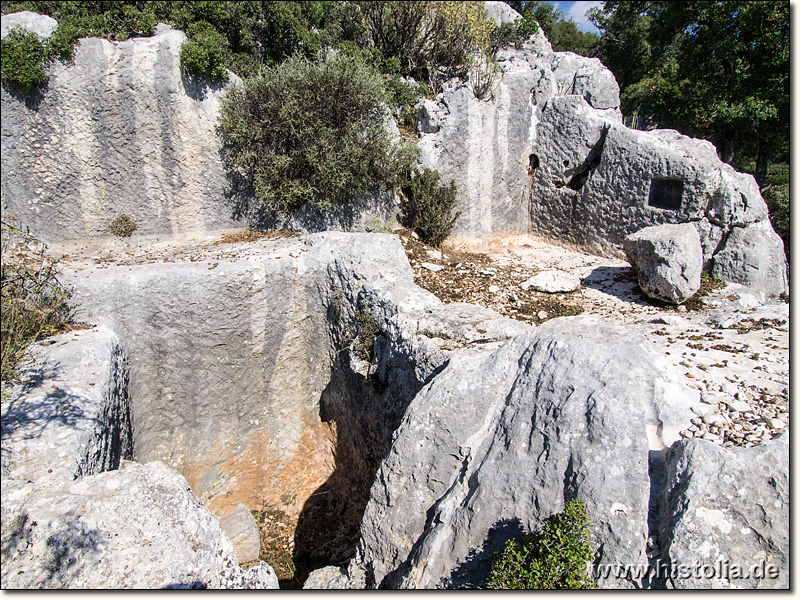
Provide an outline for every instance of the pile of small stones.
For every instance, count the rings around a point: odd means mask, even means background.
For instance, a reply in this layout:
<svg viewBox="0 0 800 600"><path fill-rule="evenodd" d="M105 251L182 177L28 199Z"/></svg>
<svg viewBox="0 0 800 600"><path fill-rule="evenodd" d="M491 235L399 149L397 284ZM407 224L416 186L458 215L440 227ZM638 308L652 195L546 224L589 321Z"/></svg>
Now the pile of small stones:
<svg viewBox="0 0 800 600"><path fill-rule="evenodd" d="M692 407L692 411L698 416L691 419L693 425L679 434L685 438L699 438L714 442L726 447L736 446L750 447L768 440L780 434L786 427L789 419L788 396L788 389L784 388L781 396L770 396L764 391L759 398L748 398L744 392L737 391L731 396L721 388L719 393L711 391L701 392L701 405Z"/></svg>

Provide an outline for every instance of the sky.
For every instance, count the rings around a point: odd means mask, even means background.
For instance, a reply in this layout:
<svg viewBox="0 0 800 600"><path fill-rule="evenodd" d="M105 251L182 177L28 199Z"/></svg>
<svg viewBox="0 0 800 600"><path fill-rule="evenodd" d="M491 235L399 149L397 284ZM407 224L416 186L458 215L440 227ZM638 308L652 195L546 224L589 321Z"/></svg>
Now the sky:
<svg viewBox="0 0 800 600"><path fill-rule="evenodd" d="M588 9L594 7L601 7L602 1L576 1L572 2L566 1L550 1L549 3L554 4L576 23L578 29L585 32L600 33L598 29L589 21L585 14Z"/></svg>

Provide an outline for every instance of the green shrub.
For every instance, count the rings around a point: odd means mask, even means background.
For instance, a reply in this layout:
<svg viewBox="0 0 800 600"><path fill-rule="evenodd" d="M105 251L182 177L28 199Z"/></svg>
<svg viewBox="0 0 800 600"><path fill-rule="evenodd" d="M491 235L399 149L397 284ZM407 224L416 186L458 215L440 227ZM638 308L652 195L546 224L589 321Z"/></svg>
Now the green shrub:
<svg viewBox="0 0 800 600"><path fill-rule="evenodd" d="M71 293L60 284L56 277L57 263L45 255L46 247L27 231L2 222L2 260L0 267L0 379L7 381L16 377L16 367L28 346L38 339L61 332L73 319L73 311L67 303Z"/></svg>
<svg viewBox="0 0 800 600"><path fill-rule="evenodd" d="M3 83L30 92L45 81L47 77L45 67L46 51L38 35L15 27L0 43L2 58L1 66Z"/></svg>
<svg viewBox="0 0 800 600"><path fill-rule="evenodd" d="M789 261L790 241L790 203L789 184L771 185L763 191L763 196L768 208L770 220L774 230L780 236L783 241L786 260Z"/></svg>
<svg viewBox="0 0 800 600"><path fill-rule="evenodd" d="M227 160L251 179L258 203L265 213L290 212L309 202L323 209L335 208L356 194L382 187L391 187L397 184L402 173L407 172L419 151L410 144L393 142L385 125L387 96L382 76L358 58L338 53L330 53L313 61L297 55L272 68L266 68L258 75L228 89L220 110L219 130Z"/></svg>
<svg viewBox="0 0 800 600"><path fill-rule="evenodd" d="M109 225L110 231L115 235L121 237L130 237L137 228L136 224L130 216L126 214L121 214L112 219Z"/></svg>
<svg viewBox="0 0 800 600"><path fill-rule="evenodd" d="M186 71L192 75L206 77L212 80L222 80L227 79L227 73L225 65L229 48L227 39L219 33L207 22L203 21L192 25L189 29L189 39L181 46L180 58L181 64Z"/></svg>
<svg viewBox="0 0 800 600"><path fill-rule="evenodd" d="M596 587L590 575L589 565L594 557L589 528L591 523L588 519L584 503L572 500L566 503L564 512L548 517L541 531L524 537L522 541L509 540L495 558L492 566L489 587L493 589L584 589Z"/></svg>
<svg viewBox="0 0 800 600"><path fill-rule="evenodd" d="M401 202L401 223L417 232L422 241L434 246L439 246L450 234L461 212L453 214L452 210L457 200L457 191L455 183L452 179L449 185L439 185L440 176L437 171L427 168L423 172L413 173L406 183L402 188L403 196Z"/></svg>

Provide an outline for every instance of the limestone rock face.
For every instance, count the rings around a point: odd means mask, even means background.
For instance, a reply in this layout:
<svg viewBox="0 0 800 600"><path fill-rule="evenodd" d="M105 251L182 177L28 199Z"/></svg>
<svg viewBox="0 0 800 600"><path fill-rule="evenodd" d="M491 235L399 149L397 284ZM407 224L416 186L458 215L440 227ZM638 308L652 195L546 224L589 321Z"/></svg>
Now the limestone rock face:
<svg viewBox="0 0 800 600"><path fill-rule="evenodd" d="M565 499L577 498L586 502L603 563L646 564L645 545L648 535L649 455L671 444L692 414L688 407L694 393L673 377L656 356L627 333L588 317L558 319L516 337L494 352L452 355L446 367L413 400L376 477L364 517L357 556L348 569L353 586L427 588L445 585L474 586L484 584L492 556L508 538L536 528L545 518L563 509ZM628 587L632 582L611 580L602 583L607 587Z"/></svg>
<svg viewBox="0 0 800 600"><path fill-rule="evenodd" d="M443 181L455 180L459 195L455 210L462 211L453 231L456 235L479 236L495 232L533 232L582 245L622 247L625 237L647 227L663 224L698 223L706 268L730 236L730 252L755 254L736 244L754 245L756 234L733 231L757 225L758 232L770 228L766 205L752 176L736 172L720 160L712 143L687 137L672 130L634 131L622 125L618 86L611 72L598 61L567 52L554 52L541 34L520 50L503 50L498 55L498 64L503 74L491 99L477 100L469 83L447 82L434 101L426 100L418 106L422 165L438 169ZM723 261L728 281L746 281L768 295L777 294L786 271L783 261L776 261L771 274L765 264L749 268L727 256ZM765 256L773 251L774 239L763 234L759 254Z"/></svg>
<svg viewBox="0 0 800 600"><path fill-rule="evenodd" d="M68 344L74 334L63 334L50 338L47 348L35 344L27 362L20 366L20 395L2 404L2 473L18 479L71 481L75 478L117 468L121 459L131 459L133 451L132 426L129 401L129 364L119 338L110 329L99 328L79 332L80 345ZM50 455L51 461L34 460ZM48 385L42 385L42 379L47 379Z"/></svg>
<svg viewBox="0 0 800 600"><path fill-rule="evenodd" d="M137 225L136 234L160 234L235 227L233 204L226 199L227 182L214 129L223 87L183 77L179 62L179 50L186 38L182 32L160 27L157 36L114 42L98 39L81 39L71 64L54 61L48 69L48 85L35 96L21 97L2 87L2 211L37 233L46 242L110 235L109 222L120 213L128 214ZM3 16L3 28L8 21L19 17Z"/></svg>
<svg viewBox="0 0 800 600"><path fill-rule="evenodd" d="M663 562L667 564L684 565L700 562L717 568L712 576L692 579L675 575L668 577L668 584L676 588L743 588L748 589L789 588L789 433L785 432L772 440L750 448L725 449L703 440L689 440L676 443L669 452L667 474L658 529ZM738 578L731 570L732 564L741 569Z"/></svg>
<svg viewBox="0 0 800 600"><path fill-rule="evenodd" d="M680 304L686 301L700 289L702 266L702 248L698 231L692 223L676 225L662 225L645 228L626 238L624 247L629 261L636 270L640 288L649 296L669 303Z"/></svg>
<svg viewBox="0 0 800 600"><path fill-rule="evenodd" d="M57 21L46 15L41 15L28 11L23 11L19 12L0 16L0 36L5 37L9 31L15 28L21 29L35 33L41 38L45 39L50 37L57 27Z"/></svg>
<svg viewBox="0 0 800 600"><path fill-rule="evenodd" d="M497 1L486 1L485 4L487 17L495 21L496 26L500 26L506 23L512 23L521 18L521 15L505 2Z"/></svg>
<svg viewBox="0 0 800 600"><path fill-rule="evenodd" d="M2 406L2 533L0 574L3 588L96 588L237 587L278 588L273 570L263 562L247 572L239 569L232 545L217 521L178 473L157 462L143 465L126 460L131 454L127 359L118 337L106 328L50 337L51 345L30 351L22 369L22 383Z"/></svg>

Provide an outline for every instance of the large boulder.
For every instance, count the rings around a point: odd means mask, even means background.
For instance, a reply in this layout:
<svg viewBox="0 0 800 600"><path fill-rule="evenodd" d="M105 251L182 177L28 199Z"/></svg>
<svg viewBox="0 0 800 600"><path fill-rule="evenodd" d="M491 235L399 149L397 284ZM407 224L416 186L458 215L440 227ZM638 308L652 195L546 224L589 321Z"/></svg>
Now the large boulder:
<svg viewBox="0 0 800 600"><path fill-rule="evenodd" d="M117 42L93 38L80 39L71 62L54 61L48 66L48 85L29 97L2 86L2 214L12 215L47 242L111 235L109 224L118 214L128 214L137 225L136 234L162 234L236 227L235 208L220 154L220 141L214 132L224 85L207 83L183 75L178 54L187 36L161 25L156 35ZM19 15L5 15L3 28L8 20L19 22Z"/></svg>
<svg viewBox="0 0 800 600"><path fill-rule="evenodd" d="M12 29L20 29L35 33L41 38L46 39L50 37L56 29L58 24L56 20L46 15L42 15L29 11L23 11L19 12L0 16L0 37L4 38Z"/></svg>
<svg viewBox="0 0 800 600"><path fill-rule="evenodd" d="M700 289L703 260L702 247L697 229L690 223L676 225L662 225L645 228L626 238L624 248L629 261L636 271L640 288L650 297L670 303L680 304L686 301Z"/></svg>
<svg viewBox="0 0 800 600"><path fill-rule="evenodd" d="M734 227L725 240L722 249L714 255L713 266L713 273L728 281L744 285L758 292L763 296L777 296L788 291L788 272L785 258L783 242L767 221L761 221L745 227Z"/></svg>
<svg viewBox="0 0 800 600"><path fill-rule="evenodd" d="M746 448L725 449L700 439L677 442L670 450L658 525L658 533L661 555L659 562L666 567L661 575L666 579L666 584L676 588L744 588L748 589L789 588L789 433L785 432L764 444ZM698 564L703 575L692 577L685 574L697 572Z"/></svg>
<svg viewBox="0 0 800 600"><path fill-rule="evenodd" d="M519 335L494 352L453 353L447 366L412 401L376 477L363 519L358 553L349 566L350 586L426 588L449 585L469 587L484 584L493 553L509 538L535 529L549 516L562 510L567 499L577 498L586 502L602 562L645 565L650 491L649 457L673 443L692 415L688 405L697 399L640 339L595 319L579 317L551 321L534 331ZM608 587L630 587L634 582L610 579L602 583Z"/></svg>

